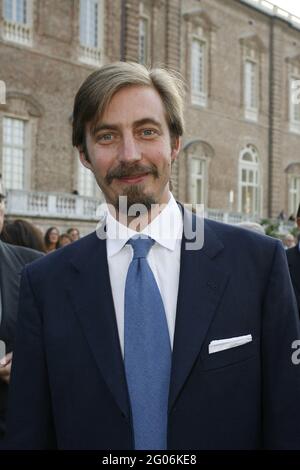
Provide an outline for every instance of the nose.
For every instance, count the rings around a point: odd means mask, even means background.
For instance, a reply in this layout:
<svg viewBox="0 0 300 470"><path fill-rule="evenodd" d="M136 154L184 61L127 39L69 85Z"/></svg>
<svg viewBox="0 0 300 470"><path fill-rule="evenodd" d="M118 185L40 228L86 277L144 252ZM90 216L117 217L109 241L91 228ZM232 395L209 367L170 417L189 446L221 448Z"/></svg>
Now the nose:
<svg viewBox="0 0 300 470"><path fill-rule="evenodd" d="M127 133L122 136L124 137L123 138L120 146L119 155L119 160L123 162L128 163L140 160L141 158L141 152L138 144L135 139L133 134L131 133Z"/></svg>

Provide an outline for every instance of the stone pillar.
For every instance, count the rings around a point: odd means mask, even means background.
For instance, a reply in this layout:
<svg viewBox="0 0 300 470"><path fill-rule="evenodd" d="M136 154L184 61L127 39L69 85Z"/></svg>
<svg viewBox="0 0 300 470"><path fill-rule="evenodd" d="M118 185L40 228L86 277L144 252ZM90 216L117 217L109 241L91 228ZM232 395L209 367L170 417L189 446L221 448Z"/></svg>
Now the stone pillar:
<svg viewBox="0 0 300 470"><path fill-rule="evenodd" d="M268 207L269 217L276 217L284 207L284 186L282 166L282 147L281 143L282 139L283 108L281 99L283 84L283 58L284 54L283 47L283 32L279 20L273 19L270 28L270 104L269 114L270 116L269 139L269 202Z"/></svg>
<svg viewBox="0 0 300 470"><path fill-rule="evenodd" d="M116 0L112 1L106 1L104 4L105 8L104 21L104 45L103 49L105 56L104 61L105 63L110 62L117 61L121 59L121 41L124 42L121 38L122 11L122 0Z"/></svg>
<svg viewBox="0 0 300 470"><path fill-rule="evenodd" d="M125 32L124 30L125 42L124 53L125 55L124 60L128 62L132 61L137 63L138 59L138 30L139 6L140 0L127 0L125 6Z"/></svg>
<svg viewBox="0 0 300 470"><path fill-rule="evenodd" d="M166 38L165 42L166 46L166 66L167 66L180 72L180 55L181 33L181 0L166 0ZM172 174L172 191L175 198L178 198L179 194L179 168L178 159L173 163ZM183 152L181 152L179 158L183 158Z"/></svg>

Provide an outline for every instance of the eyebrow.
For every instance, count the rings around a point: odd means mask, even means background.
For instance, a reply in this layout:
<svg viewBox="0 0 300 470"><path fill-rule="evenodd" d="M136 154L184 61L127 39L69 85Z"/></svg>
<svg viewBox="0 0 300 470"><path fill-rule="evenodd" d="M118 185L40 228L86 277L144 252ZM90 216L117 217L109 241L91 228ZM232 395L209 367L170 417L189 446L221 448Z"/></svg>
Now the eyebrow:
<svg viewBox="0 0 300 470"><path fill-rule="evenodd" d="M154 119L149 117L147 117L136 121L134 121L133 126L135 127L139 127L143 125L150 124L151 124L159 128L159 130L162 130L162 126L161 123ZM106 123L105 122L95 126L92 133L94 135L101 131L106 130L117 130L121 127L119 125Z"/></svg>

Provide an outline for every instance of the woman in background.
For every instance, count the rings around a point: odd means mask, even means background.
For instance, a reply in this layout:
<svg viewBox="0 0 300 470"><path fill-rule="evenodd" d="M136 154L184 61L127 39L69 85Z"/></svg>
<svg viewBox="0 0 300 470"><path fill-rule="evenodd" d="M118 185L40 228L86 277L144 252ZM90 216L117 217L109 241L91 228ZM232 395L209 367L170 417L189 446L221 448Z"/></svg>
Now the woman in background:
<svg viewBox="0 0 300 470"><path fill-rule="evenodd" d="M72 239L71 239L70 235L67 234L69 233L64 233L59 236L58 241L56 245L56 249L61 248L71 243L72 243Z"/></svg>
<svg viewBox="0 0 300 470"><path fill-rule="evenodd" d="M46 253L48 253L54 251L56 248L57 243L59 239L59 230L55 227L51 227L46 231L44 239L46 248Z"/></svg>
<svg viewBox="0 0 300 470"><path fill-rule="evenodd" d="M17 219L13 221L6 221L4 224L3 230L1 234L1 240L4 242L15 245L30 248L42 252L46 251L42 232L36 226L29 222L21 219Z"/></svg>

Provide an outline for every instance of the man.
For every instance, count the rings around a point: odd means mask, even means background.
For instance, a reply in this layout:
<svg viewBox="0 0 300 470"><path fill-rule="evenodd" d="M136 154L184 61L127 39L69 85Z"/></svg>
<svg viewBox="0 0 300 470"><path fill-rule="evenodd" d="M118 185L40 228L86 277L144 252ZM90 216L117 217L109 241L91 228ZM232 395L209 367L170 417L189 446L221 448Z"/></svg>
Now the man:
<svg viewBox="0 0 300 470"><path fill-rule="evenodd" d="M291 277L297 301L299 313L300 315L300 237L298 237L298 241L296 245L286 251L288 262ZM296 219L298 228L300 229L300 203L299 205Z"/></svg>
<svg viewBox="0 0 300 470"><path fill-rule="evenodd" d="M137 64L116 63L104 66L86 79L75 97L73 117L73 144L79 149L81 162L93 172L107 202L106 223L98 231L26 268L22 280L19 329L13 370L8 447L23 449L217 449L300 448L300 369L292 363L292 343L300 337L296 308L284 252L279 241L244 230L205 220L203 249L194 249L203 227L200 218L178 205L169 191L171 165L179 153L183 124L182 113L183 107L180 83L169 73L160 69L148 70ZM186 228L193 226L194 241Z"/></svg>
<svg viewBox="0 0 300 470"><path fill-rule="evenodd" d="M1 351L7 351L0 361L0 440L3 439L5 431L5 418L7 403L8 383L9 385L13 353L14 338L16 325L19 288L21 270L26 263L28 263L41 256L38 252L28 249L4 243L0 239L0 331ZM0 234L3 227L5 207L5 196L0 182Z"/></svg>
<svg viewBox="0 0 300 470"><path fill-rule="evenodd" d="M285 250L287 250L294 247L295 245L295 239L293 235L289 233L287 234L286 234L282 241L284 246Z"/></svg>

